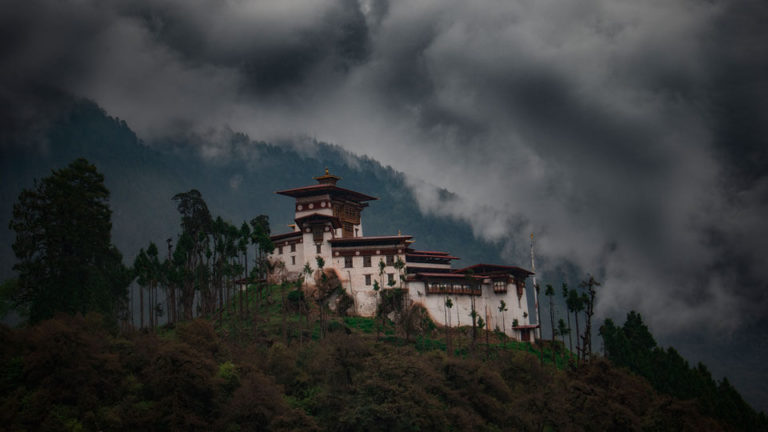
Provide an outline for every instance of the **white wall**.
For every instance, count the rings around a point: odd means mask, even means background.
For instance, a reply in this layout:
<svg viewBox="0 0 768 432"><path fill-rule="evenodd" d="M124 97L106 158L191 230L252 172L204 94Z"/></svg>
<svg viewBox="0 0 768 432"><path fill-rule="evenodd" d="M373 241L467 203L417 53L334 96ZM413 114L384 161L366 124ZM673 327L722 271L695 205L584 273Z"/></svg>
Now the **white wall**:
<svg viewBox="0 0 768 432"><path fill-rule="evenodd" d="M379 255L375 256L371 256L371 267L363 267L364 260L364 256L353 256L352 259L353 268L344 268L344 256L333 257L332 266L337 269L341 277L341 281L342 285L349 295L353 298L358 315L365 316L374 316L376 311L377 295L373 288L374 281L378 281L382 283L379 276L379 262L386 262L386 255ZM387 282L387 273L393 273L396 283L395 287L400 287L398 272L393 266L386 266L384 270L383 283L383 288L388 287ZM371 274L371 285L365 285L365 274ZM394 259L395 263L399 257L403 262L405 258L404 254L395 254Z"/></svg>
<svg viewBox="0 0 768 432"><path fill-rule="evenodd" d="M487 307L487 321L491 330L496 328L503 329L507 335L519 339L520 333L511 329L514 318L518 319L518 325L525 325L530 324L531 317L527 305L527 294L525 290L518 304L517 288L514 283L507 284L507 293L494 293L492 284L487 279L488 283L482 283L482 296L475 296L475 309L478 315L486 322L486 305ZM408 287L411 300L424 306L430 315L433 321L441 325L446 325L445 318L445 301L448 295L454 304L448 311L451 315L451 325L455 327L459 325L466 326L471 325L471 296L467 295L443 294L427 294L424 283L420 281L408 281ZM504 328L502 324L502 316L498 309L500 300L504 300L508 309L504 314ZM523 312L528 312L528 318L523 318Z"/></svg>

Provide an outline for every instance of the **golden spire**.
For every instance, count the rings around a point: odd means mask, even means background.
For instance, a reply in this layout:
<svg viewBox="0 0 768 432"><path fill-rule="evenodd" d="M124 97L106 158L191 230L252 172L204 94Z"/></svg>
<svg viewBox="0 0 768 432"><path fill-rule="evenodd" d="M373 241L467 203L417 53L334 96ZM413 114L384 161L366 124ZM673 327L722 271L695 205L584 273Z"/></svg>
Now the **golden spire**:
<svg viewBox="0 0 768 432"><path fill-rule="evenodd" d="M337 181L341 179L342 178L332 174L330 174L329 169L326 167L324 171L324 175L313 178L321 184L330 184L335 185Z"/></svg>

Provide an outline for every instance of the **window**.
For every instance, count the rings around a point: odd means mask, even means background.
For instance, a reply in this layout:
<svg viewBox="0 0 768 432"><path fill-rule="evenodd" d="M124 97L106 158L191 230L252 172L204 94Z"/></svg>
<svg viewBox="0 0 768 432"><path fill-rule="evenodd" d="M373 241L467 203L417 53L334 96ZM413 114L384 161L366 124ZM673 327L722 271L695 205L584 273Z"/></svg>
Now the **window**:
<svg viewBox="0 0 768 432"><path fill-rule="evenodd" d="M296 250L296 244L294 243L290 245L290 252L295 252Z"/></svg>
<svg viewBox="0 0 768 432"><path fill-rule="evenodd" d="M507 290L507 285L505 280L494 280L493 282L493 286L494 292L500 293L501 292L506 292Z"/></svg>
<svg viewBox="0 0 768 432"><path fill-rule="evenodd" d="M371 284L371 276L370 274L366 274L365 277L365 284L366 286L370 286Z"/></svg>
<svg viewBox="0 0 768 432"><path fill-rule="evenodd" d="M321 254L321 244L316 244L316 252L317 254Z"/></svg>
<svg viewBox="0 0 768 432"><path fill-rule="evenodd" d="M388 273L387 276L388 281L388 285L393 285L394 283L394 274L390 273Z"/></svg>
<svg viewBox="0 0 768 432"><path fill-rule="evenodd" d="M293 266L294 265L296 264L296 258L295 256L291 256L291 260Z"/></svg>
<svg viewBox="0 0 768 432"><path fill-rule="evenodd" d="M313 241L317 242L321 242L323 241L324 233L324 226L322 225L313 225L312 227L313 237Z"/></svg>
<svg viewBox="0 0 768 432"><path fill-rule="evenodd" d="M353 266L353 257L351 256L348 256L344 257L344 267L347 268L352 268Z"/></svg>
<svg viewBox="0 0 768 432"><path fill-rule="evenodd" d="M394 256L391 255L387 255L386 258L386 265L391 266L395 265L394 264Z"/></svg>
<svg viewBox="0 0 768 432"><path fill-rule="evenodd" d="M371 256L364 256L363 259L363 267L371 267Z"/></svg>
<svg viewBox="0 0 768 432"><path fill-rule="evenodd" d="M282 255L283 253L283 248L281 245L278 249L278 254Z"/></svg>

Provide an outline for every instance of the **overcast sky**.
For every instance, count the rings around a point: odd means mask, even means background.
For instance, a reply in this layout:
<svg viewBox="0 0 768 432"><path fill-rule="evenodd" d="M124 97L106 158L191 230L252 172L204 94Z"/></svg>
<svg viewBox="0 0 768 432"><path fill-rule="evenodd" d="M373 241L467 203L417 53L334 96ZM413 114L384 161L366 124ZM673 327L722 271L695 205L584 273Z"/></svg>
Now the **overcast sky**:
<svg viewBox="0 0 768 432"><path fill-rule="evenodd" d="M0 9L0 88L5 96L19 94L26 83L45 83L93 100L128 123L145 141L196 133L208 143L195 149L205 157L228 157L225 138L234 130L260 140L316 138L377 159L405 173L427 212L446 213L470 222L479 237L505 242L508 261L528 267L528 233L536 232L539 269L553 270L570 262L581 273L592 272L603 282L598 311L602 316L620 316L632 308L641 311L656 333L682 334L695 330L729 334L766 316L768 269L768 180L767 173L768 83L768 7L765 1L611 0L388 1L364 0L249 1L243 0L73 1L5 0ZM456 200L439 202L436 187L456 192Z"/></svg>

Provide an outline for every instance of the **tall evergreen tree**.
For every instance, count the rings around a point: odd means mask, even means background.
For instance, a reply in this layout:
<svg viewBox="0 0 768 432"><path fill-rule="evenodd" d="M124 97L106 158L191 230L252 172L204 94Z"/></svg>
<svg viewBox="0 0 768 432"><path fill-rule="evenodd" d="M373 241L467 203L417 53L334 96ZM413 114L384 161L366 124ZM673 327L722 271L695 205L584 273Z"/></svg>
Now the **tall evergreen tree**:
<svg viewBox="0 0 768 432"><path fill-rule="evenodd" d="M552 333L551 344L553 363L556 368L555 355L555 340L557 329L555 326L555 317L553 299L555 293L554 289L550 283L545 286L545 296L549 296L549 308L551 323L551 329Z"/></svg>
<svg viewBox="0 0 768 432"><path fill-rule="evenodd" d="M33 188L22 191L13 207L13 215L9 227L17 233L12 247L18 260L14 267L18 274L18 287L15 292L14 303L28 311L32 323L51 317L57 312L73 313L100 312L111 321L115 322L126 301L130 274L122 262L122 255L111 242L111 211L108 204L109 192L104 185L104 176L87 160L80 158L61 170L54 170L50 176L35 184Z"/></svg>
<svg viewBox="0 0 768 432"><path fill-rule="evenodd" d="M589 361L592 355L591 320L594 313L594 309L596 294L596 287L602 285L597 281L596 281L592 275L588 275L588 278L580 283L580 287L586 290L586 322L584 335L582 336L583 342L582 346L584 351L583 355L585 360Z"/></svg>
<svg viewBox="0 0 768 432"><path fill-rule="evenodd" d="M569 340L569 349L572 353L573 349L572 338L570 328L571 328L570 317L570 313L573 311L568 303L570 291L567 284L563 282L562 285L562 293L563 299L566 304L566 312L567 324ZM563 337L563 345L565 341Z"/></svg>
<svg viewBox="0 0 768 432"><path fill-rule="evenodd" d="M182 233L179 238L174 255L174 261L179 271L182 282L181 300L185 319L192 319L194 314L195 300L195 295L197 291L203 292L207 287L208 272L205 259L212 222L212 218L207 206L199 191L193 189L187 192L177 194L172 199L177 202L177 208L181 216Z"/></svg>
<svg viewBox="0 0 768 432"><path fill-rule="evenodd" d="M266 256L274 250L274 245L270 237L271 229L270 231L269 217L265 215L260 215L251 220L250 224L252 228L251 237L252 244L256 245L256 253L254 270L256 273L257 285L259 291L257 293L257 310L260 306L261 290L265 284L269 268L269 262ZM246 292L246 308L248 308L247 290Z"/></svg>
<svg viewBox="0 0 768 432"><path fill-rule="evenodd" d="M566 302L568 309L574 314L576 329L576 346L577 360L580 359L581 352L579 338L580 338L579 321L578 317L580 312L584 310L584 303L583 299L579 294L577 290L573 289L568 291L568 298Z"/></svg>

